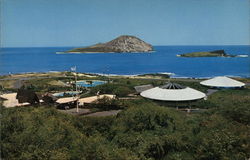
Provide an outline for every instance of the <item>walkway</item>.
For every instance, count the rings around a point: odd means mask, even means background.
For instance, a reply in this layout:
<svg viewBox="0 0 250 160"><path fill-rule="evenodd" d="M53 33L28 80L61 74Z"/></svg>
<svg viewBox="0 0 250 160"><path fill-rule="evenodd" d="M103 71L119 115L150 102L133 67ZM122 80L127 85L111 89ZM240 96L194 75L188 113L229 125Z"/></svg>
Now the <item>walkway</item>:
<svg viewBox="0 0 250 160"><path fill-rule="evenodd" d="M213 89L208 89L206 95L208 96L218 91L219 90Z"/></svg>
<svg viewBox="0 0 250 160"><path fill-rule="evenodd" d="M73 109L63 110L57 110L61 112L70 114L75 115L83 115L91 113L90 109L87 109L79 108L79 112L76 112L76 108L71 108Z"/></svg>

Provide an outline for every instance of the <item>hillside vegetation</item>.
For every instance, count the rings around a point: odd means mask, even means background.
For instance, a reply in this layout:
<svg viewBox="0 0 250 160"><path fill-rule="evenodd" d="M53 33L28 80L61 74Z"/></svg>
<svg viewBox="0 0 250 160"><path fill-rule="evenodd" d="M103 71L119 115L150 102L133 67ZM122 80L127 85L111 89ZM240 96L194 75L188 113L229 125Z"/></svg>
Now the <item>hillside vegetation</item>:
<svg viewBox="0 0 250 160"><path fill-rule="evenodd" d="M131 102L128 108L115 117L93 118L76 117L60 113L55 109L44 106L37 108L32 107L26 108L16 108L8 109L2 108L1 143L1 157L4 159L86 159L90 160L97 159L129 159L133 160L138 159L224 159L245 159L250 156L249 147L249 122L248 118L250 115L249 108L246 103L238 109L234 104L226 106L220 106L215 110L190 116L170 108L163 107L158 105L140 100Z"/></svg>
<svg viewBox="0 0 250 160"><path fill-rule="evenodd" d="M66 160L76 160L80 159L87 160L219 160L223 159L234 160L244 160L250 158L250 106L250 88L236 90L220 90L208 97L208 100L191 103L191 108L201 108L204 112L191 113L181 112L172 107L167 103L160 103L139 97L137 99L119 100L114 103L124 110L120 112L116 116L98 117L93 117L75 116L63 113L55 109L55 107L46 105L9 108L5 108L1 105L1 124L0 128L1 140L1 158L5 160L28 159L32 159L41 160L45 159ZM118 98L134 92L132 86L144 84L152 84L156 86L164 84L165 80L146 80L121 78L117 79L113 78L113 83L109 83L91 88L89 95L94 95L98 90L102 93L119 93ZM203 91L207 89L196 82L186 79L182 80L175 79L171 81ZM34 85L32 89L37 90L44 87L43 83L47 84L48 80L34 79L29 80ZM106 101L97 106L104 110L111 110L114 104ZM65 81L65 79L55 78Z"/></svg>

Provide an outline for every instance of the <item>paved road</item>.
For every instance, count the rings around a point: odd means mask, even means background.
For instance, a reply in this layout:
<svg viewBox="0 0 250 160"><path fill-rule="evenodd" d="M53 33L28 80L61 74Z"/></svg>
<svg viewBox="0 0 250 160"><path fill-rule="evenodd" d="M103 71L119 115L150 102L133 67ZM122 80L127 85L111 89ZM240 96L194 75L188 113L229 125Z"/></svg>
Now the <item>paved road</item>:
<svg viewBox="0 0 250 160"><path fill-rule="evenodd" d="M76 108L71 108L73 109L63 110L57 110L64 113L66 113L74 115L82 115L91 113L90 109L87 109L79 108L79 112L76 112Z"/></svg>
<svg viewBox="0 0 250 160"><path fill-rule="evenodd" d="M208 96L218 91L219 90L213 89L208 89L206 95Z"/></svg>

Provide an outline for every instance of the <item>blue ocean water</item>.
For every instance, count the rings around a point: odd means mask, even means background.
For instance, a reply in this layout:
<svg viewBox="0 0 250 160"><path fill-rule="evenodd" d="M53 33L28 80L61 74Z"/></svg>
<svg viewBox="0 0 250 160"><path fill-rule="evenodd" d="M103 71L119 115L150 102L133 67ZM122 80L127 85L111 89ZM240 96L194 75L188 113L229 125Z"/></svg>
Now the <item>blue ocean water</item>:
<svg viewBox="0 0 250 160"><path fill-rule="evenodd" d="M250 77L250 59L237 57L238 58L213 57L191 58L177 57L176 54L180 54L199 51L208 51L224 49L229 54L246 54L250 55L250 46L154 46L155 52L151 53L135 53L131 54L119 53L71 54L56 54L56 52L65 51L75 47L65 47L21 48L2 48L0 54L0 74L5 75L11 73L39 72L58 71L69 71L72 66L77 66L77 72L94 73L114 74L123 75L130 75L150 73L158 73L165 72L174 73L176 77L209 77L226 75L233 76Z"/></svg>

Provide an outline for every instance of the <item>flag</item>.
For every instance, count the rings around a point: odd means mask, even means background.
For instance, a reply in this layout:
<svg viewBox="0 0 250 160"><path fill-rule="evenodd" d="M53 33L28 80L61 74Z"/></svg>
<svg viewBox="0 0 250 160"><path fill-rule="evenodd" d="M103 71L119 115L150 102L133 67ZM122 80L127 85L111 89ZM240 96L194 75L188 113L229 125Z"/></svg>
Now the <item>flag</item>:
<svg viewBox="0 0 250 160"><path fill-rule="evenodd" d="M76 66L72 67L71 66L71 71L76 71Z"/></svg>

